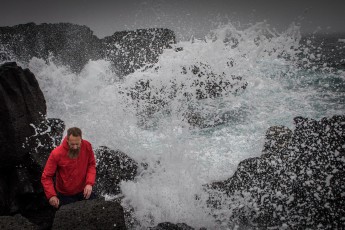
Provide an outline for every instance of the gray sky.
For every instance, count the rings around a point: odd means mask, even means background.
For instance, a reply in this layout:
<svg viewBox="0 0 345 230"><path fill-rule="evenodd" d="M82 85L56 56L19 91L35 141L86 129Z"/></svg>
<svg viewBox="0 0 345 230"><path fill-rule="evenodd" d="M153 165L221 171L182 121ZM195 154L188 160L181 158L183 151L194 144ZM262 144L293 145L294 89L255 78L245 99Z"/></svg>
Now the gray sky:
<svg viewBox="0 0 345 230"><path fill-rule="evenodd" d="M89 26L97 36L101 38L122 30L155 27L161 27L173 29L179 39L187 39L192 35L199 37L203 36L218 23L230 20L233 24L245 26L249 24L266 20L271 26L279 31L286 29L291 23L299 21L302 26L302 32L312 32L317 30L324 32L345 32L345 0L309 0L305 1L301 0L200 0L112 0L95 0L91 1L83 0L10 0L1 3L0 12L1 17L0 26L11 26L30 22L45 23L69 22Z"/></svg>

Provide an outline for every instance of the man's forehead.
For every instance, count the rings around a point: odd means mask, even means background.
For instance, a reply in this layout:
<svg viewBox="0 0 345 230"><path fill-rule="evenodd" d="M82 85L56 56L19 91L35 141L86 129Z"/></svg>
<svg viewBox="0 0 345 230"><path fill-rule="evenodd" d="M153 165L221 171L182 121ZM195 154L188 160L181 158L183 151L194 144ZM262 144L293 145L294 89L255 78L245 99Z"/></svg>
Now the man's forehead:
<svg viewBox="0 0 345 230"><path fill-rule="evenodd" d="M81 142L81 137L79 136L75 136L71 135L68 137L68 141L71 142Z"/></svg>

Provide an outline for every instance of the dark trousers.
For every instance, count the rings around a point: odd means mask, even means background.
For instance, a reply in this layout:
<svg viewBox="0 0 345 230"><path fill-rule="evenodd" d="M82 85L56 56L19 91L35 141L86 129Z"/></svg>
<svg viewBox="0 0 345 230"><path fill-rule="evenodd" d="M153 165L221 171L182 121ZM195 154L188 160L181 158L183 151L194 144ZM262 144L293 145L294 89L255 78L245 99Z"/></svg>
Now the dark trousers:
<svg viewBox="0 0 345 230"><path fill-rule="evenodd" d="M84 197L83 192L81 192L74 195L65 195L58 193L58 195L57 196L60 202L60 206L72 203L79 201L86 200ZM88 200L91 200L97 198L96 194L93 192L92 192Z"/></svg>

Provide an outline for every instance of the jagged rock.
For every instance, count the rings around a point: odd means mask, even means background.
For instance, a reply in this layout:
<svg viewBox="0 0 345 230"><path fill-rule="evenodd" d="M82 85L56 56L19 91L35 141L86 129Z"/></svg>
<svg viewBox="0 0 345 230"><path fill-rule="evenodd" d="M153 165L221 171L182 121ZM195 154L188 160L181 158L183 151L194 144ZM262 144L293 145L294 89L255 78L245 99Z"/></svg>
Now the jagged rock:
<svg viewBox="0 0 345 230"><path fill-rule="evenodd" d="M182 74L186 74L191 73L197 77L193 82L191 86L192 88L196 88L196 92L191 95L189 92L184 93L186 97L194 97L197 99L215 98L223 96L230 94L236 95L242 92L247 87L248 83L240 76L233 76L235 75L227 76L225 73L219 74L214 73L212 69L208 64L201 63L197 63L187 68L185 67L182 68Z"/></svg>
<svg viewBox="0 0 345 230"><path fill-rule="evenodd" d="M31 158L34 164L38 166L40 173L43 169L48 158L52 150L58 146L61 142L63 137L63 133L65 129L65 125L63 121L59 119L53 118L49 118L44 120L38 124L34 128L36 133L26 139L25 148L29 153Z"/></svg>
<svg viewBox="0 0 345 230"><path fill-rule="evenodd" d="M155 227L148 228L151 230L193 230L195 229L191 227L184 223L179 223L175 224L168 222L163 222L165 223L160 223Z"/></svg>
<svg viewBox="0 0 345 230"><path fill-rule="evenodd" d="M14 216L0 216L0 229L13 230L21 229L24 230L36 230L40 229L39 226L36 225L30 222L19 214L18 214Z"/></svg>
<svg viewBox="0 0 345 230"><path fill-rule="evenodd" d="M105 56L114 63L116 72L120 76L127 75L146 65L151 65L157 62L159 55L167 48L171 48L170 45L176 43L174 32L168 29L158 28L152 28L148 29L140 29L133 31L123 31L114 33L112 36L105 37L102 42L106 48L106 52Z"/></svg>
<svg viewBox="0 0 345 230"><path fill-rule="evenodd" d="M11 167L13 168L0 169L0 215L12 215L19 213L27 218L32 222L40 226L51 226L54 215L54 210L49 205L45 197L40 180L42 170L35 164L33 164L32 159L28 158L26 164L22 164Z"/></svg>
<svg viewBox="0 0 345 230"><path fill-rule="evenodd" d="M294 119L296 127L291 136L287 128L278 128L278 132L284 135L274 137L278 146L272 145L272 139L268 141L265 150L269 150L269 154L265 154L261 157L246 159L240 163L237 170L233 176L225 181L215 182L208 186L210 194L209 204L216 210L224 208L229 210L228 225L235 223L252 228L265 229L273 226L279 228L341 229L345 227L345 188L344 184L345 166L345 116L335 116L331 118L324 118L319 121L298 117Z"/></svg>
<svg viewBox="0 0 345 230"><path fill-rule="evenodd" d="M156 117L163 116L171 113L171 103L175 100L184 100L188 108L183 108L182 120L186 121L193 126L204 128L211 127L224 124L230 121L238 121L245 118L245 111L242 107L238 110L219 112L218 110L206 111L204 106L198 104L204 99L209 99L214 100L231 94L235 96L243 92L246 88L248 84L241 76L228 76L224 73L220 74L215 73L210 65L202 63L197 63L194 65L186 67L182 67L181 74L186 76L188 80L178 83L175 79L171 79L164 85L155 83L156 79L142 79L137 82L125 92L130 99L129 102L133 104L137 111L137 116L139 121L139 125L143 127L149 127L154 126Z"/></svg>
<svg viewBox="0 0 345 230"><path fill-rule="evenodd" d="M273 126L268 129L266 133L266 139L265 141L263 150L263 154L275 154L279 153L285 149L291 140L292 132L289 128L282 126Z"/></svg>
<svg viewBox="0 0 345 230"><path fill-rule="evenodd" d="M46 103L42 92L34 75L27 69L24 70L12 62L0 65L0 128L0 157L3 159L0 163L0 215L12 215L18 213L26 217L31 221L40 226L51 226L54 212L46 200L40 180L43 168L51 150L61 141L64 128L64 123L58 119L46 119Z"/></svg>
<svg viewBox="0 0 345 230"><path fill-rule="evenodd" d="M88 27L67 23L48 24L44 23L37 25L34 23L28 23L14 26L12 27L0 27L0 44L2 44L5 51L11 53L13 57L23 62L28 62L33 57L41 58L45 60L52 58L59 64L62 64L70 67L72 71L76 71L79 72L90 59L96 60L102 58L102 45L99 40Z"/></svg>
<svg viewBox="0 0 345 230"><path fill-rule="evenodd" d="M100 39L94 35L92 31L87 27L69 23L58 23L54 24L44 23L37 25L34 23L30 23L9 27L0 27L0 61L13 60L19 60L22 62L27 62L34 57L41 58L45 60L52 59L55 63L67 66L74 72L80 72L89 60L93 60L106 59L111 61L116 71L117 75L122 76L126 75L148 64L152 64L156 62L163 49L170 47L170 44L175 43L175 37L174 32L168 29L141 29L133 31L126 31L116 32L111 36Z"/></svg>
<svg viewBox="0 0 345 230"><path fill-rule="evenodd" d="M112 229L126 229L123 208L119 203L115 202L105 201L101 199L96 199L92 200L85 200L62 206L56 213L52 229L58 229L56 230L65 229L73 229L77 230L86 229L105 229L103 230Z"/></svg>
<svg viewBox="0 0 345 230"><path fill-rule="evenodd" d="M121 181L133 180L137 173L138 163L119 150L112 150L104 146L100 146L95 152L97 167L97 173L95 189L96 193L101 194L110 194L115 195L120 193L120 189L119 185Z"/></svg>
<svg viewBox="0 0 345 230"><path fill-rule="evenodd" d="M44 120L44 116L46 115L46 102L43 94L34 75L27 69L24 70L12 61L11 63L6 63L0 66L0 90L1 94L0 99L0 156L2 160L0 162L0 168L7 167L21 162L26 154L26 150L23 148L26 138L34 134L34 128L29 124L37 124Z"/></svg>
<svg viewBox="0 0 345 230"><path fill-rule="evenodd" d="M194 76L190 84L184 82L180 85L175 82L174 79L169 80L171 85L163 86L159 89L155 88L155 86L151 86L151 80L138 80L133 87L129 89L128 95L134 100L140 101L145 100L150 100L152 104L161 103L158 96L157 97L156 92L161 92L163 91L169 95L165 98L174 98L177 94L181 94L189 100L197 99L197 100L209 98L213 99L230 94L236 95L244 91L248 84L241 76L227 76L225 73L219 74L214 73L210 65L202 63L198 63L189 67L183 67L181 71L182 75Z"/></svg>

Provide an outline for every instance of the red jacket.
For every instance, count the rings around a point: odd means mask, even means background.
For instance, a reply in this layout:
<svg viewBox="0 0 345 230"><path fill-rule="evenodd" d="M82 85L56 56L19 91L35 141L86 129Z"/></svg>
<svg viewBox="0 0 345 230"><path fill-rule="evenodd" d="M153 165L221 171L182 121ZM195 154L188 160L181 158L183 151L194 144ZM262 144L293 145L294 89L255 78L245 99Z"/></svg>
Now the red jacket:
<svg viewBox="0 0 345 230"><path fill-rule="evenodd" d="M72 159L68 157L69 146L67 142L67 138L65 137L61 145L54 149L51 153L46 163L44 170L42 174L41 181L47 198L49 199L53 196L57 195L56 191L57 190L60 193L66 195L73 195L79 193L83 191L85 186L89 184L89 185L93 186L95 182L96 174L96 167L94 153L91 145L87 140L82 140L79 155L76 159ZM54 185L53 178L56 174L56 187L55 185L56 190L54 189Z"/></svg>

